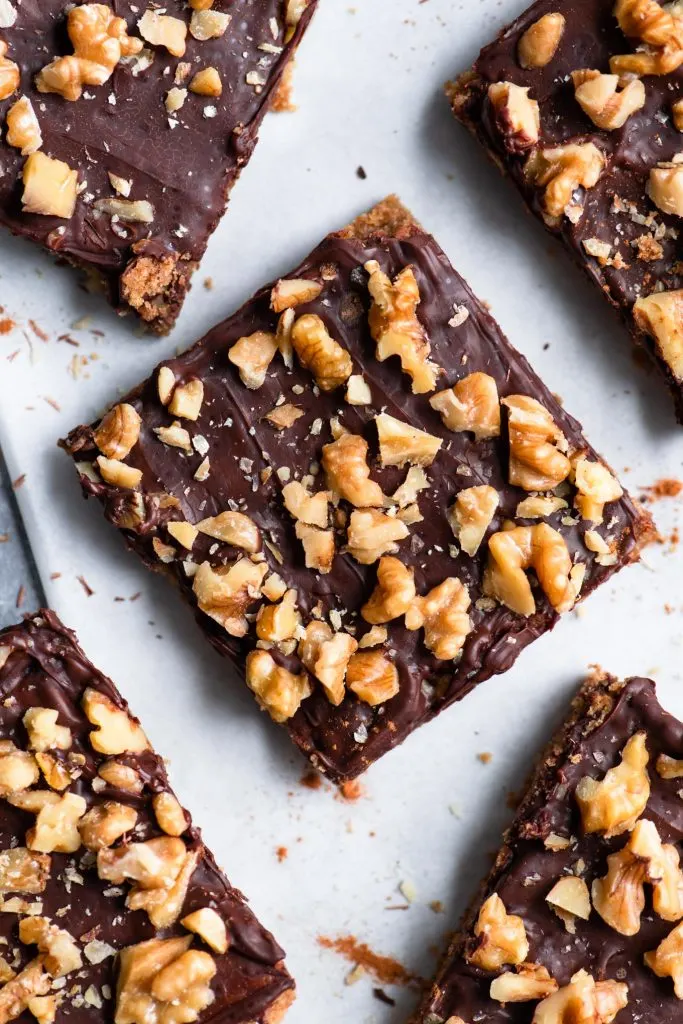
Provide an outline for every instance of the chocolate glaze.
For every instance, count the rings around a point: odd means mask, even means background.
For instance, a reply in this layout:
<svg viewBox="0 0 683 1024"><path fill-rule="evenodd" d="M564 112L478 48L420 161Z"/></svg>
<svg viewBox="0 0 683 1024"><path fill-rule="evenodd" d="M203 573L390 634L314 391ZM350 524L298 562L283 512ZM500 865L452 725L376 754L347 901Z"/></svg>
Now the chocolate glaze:
<svg viewBox="0 0 683 1024"><path fill-rule="evenodd" d="M530 945L528 960L544 965L561 986L568 983L574 973L583 968L599 980L610 978L628 983L629 1003L617 1016L618 1024L635 1024L639 1021L673 1024L681 1020L681 1002L675 997L671 979L660 979L643 964L643 954L656 948L675 926L654 914L649 894L639 933L629 938L617 934L594 910L587 922L577 921L576 935L569 934L544 899L559 877L582 859L586 866L583 876L590 890L592 880L607 873L606 857L624 846L626 835L607 840L600 836L583 834L574 791L581 777L602 778L608 769L619 763L622 749L630 737L642 729L647 733L651 795L643 817L655 823L663 842L675 844L683 852L683 802L680 796L680 779L663 780L654 768L660 753L679 759L683 757L683 724L665 712L657 702L653 681L636 677L624 684L607 716L596 725L589 716L595 709L589 702L588 712L569 724L561 740L559 753L542 763L507 837L505 846L466 927L437 978L419 1021L423 1024L436 1024L456 1014L468 1022L483 1021L499 1024L529 1024L535 1003L499 1004L488 995L492 974L467 964L463 958L464 945L482 901L496 891L510 913L522 916ZM556 853L546 849L542 842L550 833L577 838L570 848ZM594 700L597 706L604 698L605 689Z"/></svg>
<svg viewBox="0 0 683 1024"><path fill-rule="evenodd" d="M65 628L53 612L43 610L20 625L0 632L0 645L8 645L14 650L0 672L0 727L2 739L11 739L23 750L28 744L22 718L30 706L53 707L59 711L59 723L72 729L72 751L85 757L81 776L68 789L82 796L90 807L107 799L135 806L139 821L131 837L140 842L160 835L151 804L154 794L171 790L162 759L152 750L120 758L140 773L145 787L138 796L108 786L96 794L90 785L105 757L92 750L88 737L92 728L79 704L85 687L94 687L123 709L128 707L113 683L94 668L77 644L74 634ZM283 951L250 911L241 892L232 888L203 843L187 812L189 827L183 837L189 848L201 850L200 862L191 880L181 916L211 904L226 922L230 944L226 955L215 955L217 971L212 984L216 1000L200 1017L200 1023L240 1024L266 1020L268 1007L294 984L282 963ZM43 895L33 898L43 901L43 912L77 939L95 929L96 937L117 949L151 938L188 934L179 924L157 933L144 911L129 911L125 905L127 886L114 887L98 878L93 855L83 848L74 855L52 854L50 879ZM75 1004L68 996L57 1015L57 1023L64 1017L78 1024L113 1019L116 984L116 959L109 957L96 966L84 959L84 968L68 980L79 984L81 994L92 984L100 991L107 985L113 996L103 999L103 1008ZM16 809L3 800L0 816L0 849L24 844L24 834L35 821L34 815ZM19 947L17 915L0 913L0 937L9 944L2 952L19 948L22 967L35 955L35 947ZM30 1024L34 1018L27 1012L17 1019ZM109 889L121 894L105 895Z"/></svg>
<svg viewBox="0 0 683 1024"><path fill-rule="evenodd" d="M159 442L152 429L171 422L156 393L156 373L129 398L142 417L142 435L126 462L143 470L143 492L166 490L180 499L182 515L192 523L225 510L230 500L238 502L282 553L283 565L265 548L268 563L296 590L305 621L312 606L321 600L326 617L335 608L359 635L369 629L357 613L376 585L376 566L360 566L350 555L338 553L331 574L322 576L305 569L302 550L280 496L282 486L276 472L261 485L260 470L286 466L299 478L320 460L322 445L332 441L329 419L338 415L346 428L368 438L373 476L390 495L405 477L405 470L380 468L374 415L382 409L444 439L442 450L428 472L432 487L418 498L424 521L410 528L410 537L400 545L399 557L414 568L419 594L455 574L470 588L473 628L458 664L436 661L424 646L421 633L405 631L401 620L389 624L389 645L400 674L400 694L376 710L349 693L339 708L332 707L319 686L288 725L292 737L314 763L336 780L353 778L420 725L494 673L506 671L526 645L555 625L558 617L537 588L537 613L526 620L501 607L485 612L477 609L486 557L486 542L475 559L448 554L454 539L445 514L459 489L489 483L500 493L500 507L489 532L499 529L504 518L512 518L525 492L508 485L505 438L474 443L471 434L449 432L424 396L415 396L396 359L378 363L368 325L367 260L376 259L392 278L407 265L413 266L421 296L418 314L430 337L433 359L445 370L438 387L446 387L475 370L485 371L496 379L501 397L516 392L535 396L547 407L573 447L591 452L576 422L541 383L522 356L514 350L431 237L419 233L405 239L377 238L369 241L329 236L291 276L318 279L331 276L318 299L296 310L321 315L331 334L352 354L355 373L362 372L372 391L372 407L353 407L344 402L343 389L325 394L313 388L310 374L297 365L289 372L277 358L260 390L247 391L226 355L234 341L259 329L274 330L278 317L269 309L270 285L183 355L169 363L179 381L197 376L204 382L205 398L198 424L183 424L207 440L212 473L203 484L192 479L203 455L185 456ZM627 496L608 507L605 520L618 544L618 566L599 566L581 541L587 525L563 526L561 512L548 520L564 535L571 553L588 564L584 592L590 592L636 554L647 521ZM151 542L164 518L178 518L177 510L159 512L155 499L147 500L147 517L137 533L124 532L128 543L152 569L160 567ZM237 641L200 612L199 622L213 644L241 668L255 637ZM129 500L124 492L81 476L84 494L98 496L110 521L117 523ZM306 413L291 429L278 433L264 418L282 394ZM192 551L194 561L231 562L237 551L201 536ZM95 458L92 428L80 427L64 443L77 462ZM166 567L193 606L192 584L179 560ZM450 327L454 304L467 306L469 317L459 328ZM297 657L281 660L294 671L301 671ZM254 461L250 471L239 469L243 458ZM320 419L320 433L310 429Z"/></svg>
<svg viewBox="0 0 683 1024"><path fill-rule="evenodd" d="M672 123L671 104L683 95L683 66L668 76L645 76L646 104L619 129L608 131L597 128L575 100L571 72L585 68L609 72L609 57L634 52L638 41L624 37L613 15L614 0L538 0L481 52L473 70L473 77L464 76L455 94L454 111L479 138L496 161L517 185L530 209L565 244L577 262L619 310L635 337L636 327L630 310L638 298L659 289L674 290L683 287L683 251L679 218L661 212L648 197L646 187L650 170L660 162L672 160L681 150L681 136ZM545 223L542 204L543 191L527 182L523 170L527 154L509 152L495 124L487 94L490 83L505 80L530 89L529 95L539 103L541 122L540 147L592 141L606 156L607 164L596 186L584 193L585 212L576 225L564 216L556 226ZM546 67L524 70L517 61L517 48L520 37L542 15L559 11L566 17L566 27L555 56ZM631 243L650 230L613 206L615 196L634 207L640 216L656 215L656 223L665 225L670 233L659 240L663 250L661 260L642 262ZM595 238L609 243L629 267L600 266L597 260L586 253L582 242ZM683 421L683 389L663 360L657 360L672 389L679 418ZM652 343L639 331L636 339L652 349Z"/></svg>
<svg viewBox="0 0 683 1024"><path fill-rule="evenodd" d="M0 33L9 48L7 56L21 67L21 86L15 95L0 103L0 122L20 94L30 97L41 125L44 152L77 168L84 187L71 220L21 213L23 156L0 137L0 224L97 274L105 283L111 302L121 307L120 278L136 255L177 255L189 271L201 256L224 211L230 189L254 149L261 121L286 65L308 25L318 0L312 0L289 43L285 44L285 0L216 0L212 10L230 13L232 20L222 38L198 42L188 33L186 54L175 58L162 47L145 46L155 52L152 66L134 75L134 65L121 61L105 86L88 88L77 102L67 102L58 95L39 93L33 83L38 71L57 56L73 52L65 31L65 0L21 0L15 26ZM218 68L223 84L222 97L212 98L189 93L182 108L173 115L176 126L171 128L164 101L180 62L191 63L191 75L209 65ZM111 217L92 208L96 199L115 196L108 171L133 182L130 198L150 200L156 212L153 224L111 224ZM149 5L113 0L111 9L126 20L131 34L138 37L137 22ZM163 5L164 12L188 22L191 11L185 0L171 0ZM244 80L248 72L258 70L265 82L258 90ZM258 47L263 43L282 48L281 53L268 53ZM181 308L179 300L169 316L170 323ZM216 109L213 118L203 113L210 108ZM275 36L271 30L271 18L278 27Z"/></svg>

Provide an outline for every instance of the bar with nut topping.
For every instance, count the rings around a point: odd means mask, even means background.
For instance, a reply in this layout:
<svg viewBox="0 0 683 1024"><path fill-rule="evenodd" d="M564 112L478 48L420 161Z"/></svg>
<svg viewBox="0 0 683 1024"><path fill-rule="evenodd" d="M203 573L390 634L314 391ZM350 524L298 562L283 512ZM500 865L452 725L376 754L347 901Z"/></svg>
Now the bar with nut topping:
<svg viewBox="0 0 683 1024"><path fill-rule="evenodd" d="M85 270L121 313L134 312L157 334L170 330L180 310L192 275L224 211L231 187L252 154L261 122L315 9L315 0L169 0L162 6L127 2L67 4L60 0L31 3L3 0L0 4L0 224Z"/></svg>
<svg viewBox="0 0 683 1024"><path fill-rule="evenodd" d="M75 461L85 495L99 498L106 515L148 566L169 574L190 602L207 637L242 672L262 707L286 727L303 752L335 781L353 778L417 727L485 679L508 668L527 644L554 626L560 615L636 556L652 528L568 415L510 345L435 242L392 197L344 230L329 237L292 273L265 288L182 356L167 362L99 422L75 429L62 444Z"/></svg>
<svg viewBox="0 0 683 1024"><path fill-rule="evenodd" d="M541 757L493 869L463 922L414 1024L473 1024L476 1020L504 1024L635 1024L639 1021L672 1024L681 1020L683 993L683 873L680 862L683 845L683 725L660 707L652 681L636 677L623 683L599 674L586 682L574 702L568 720Z"/></svg>
<svg viewBox="0 0 683 1024"><path fill-rule="evenodd" d="M0 911L0 1021L88 1024L110 1021L120 1024L203 1024L209 1020L231 1024L278 1024L294 998L294 984L283 964L283 952L254 917L241 894L231 887L170 788L164 765L112 682L97 671L53 612L43 611L0 633Z"/></svg>
<svg viewBox="0 0 683 1024"><path fill-rule="evenodd" d="M557 236L622 316L635 341L649 349L670 386L679 420L683 423L683 266L680 237L683 213L683 12L680 5L649 0L539 0L483 50L473 68L447 87L454 113L478 138L500 168L514 180L530 210Z"/></svg>

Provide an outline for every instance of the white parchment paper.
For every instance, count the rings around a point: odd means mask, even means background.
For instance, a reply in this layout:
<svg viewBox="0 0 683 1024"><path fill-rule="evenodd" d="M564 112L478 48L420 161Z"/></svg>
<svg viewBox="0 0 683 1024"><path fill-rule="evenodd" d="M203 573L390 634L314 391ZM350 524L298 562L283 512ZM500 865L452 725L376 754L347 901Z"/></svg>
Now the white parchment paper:
<svg viewBox="0 0 683 1024"><path fill-rule="evenodd" d="M0 438L13 478L27 474L18 496L49 601L80 637L90 657L117 681L161 753L169 757L171 779L231 878L285 947L300 989L291 1024L401 1021L415 1002L411 990L388 988L397 1010L375 1000L369 978L345 985L351 965L318 944L318 936L354 935L423 977L433 972L436 951L455 924L511 816L505 793L520 786L537 751L555 727L589 663L598 662L617 674L654 674L665 706L683 716L681 559L667 542L647 553L647 565L626 570L520 658L514 670L485 684L367 773L364 799L345 804L328 788L313 792L298 784L304 765L282 732L260 713L229 667L210 650L172 588L143 570L94 504L83 503L70 460L55 448L55 441L77 423L87 422L170 353L183 348L244 301L259 285L294 266L320 239L390 191L396 191L433 233L511 338L585 426L588 436L636 493L659 478L682 476L683 428L675 426L669 399L659 379L634 363L625 333L601 299L524 211L517 196L451 116L441 88L444 79L469 65L481 45L522 8L519 0L323 0L296 64L297 113L267 116L257 152L233 194L230 212L214 236L175 332L163 342L139 337L132 321L122 321L79 286L78 277L19 240L0 238L0 305L20 326L0 339ZM671 535L680 504L671 499L653 505L663 536ZM41 341L27 324L31 318L50 336ZM408 908L399 883L415 890ZM78 340L78 349L57 338L63 332ZM83 576L94 592L88 597L76 577ZM435 899L443 902L445 914L429 909ZM494 754L486 765L477 754Z"/></svg>

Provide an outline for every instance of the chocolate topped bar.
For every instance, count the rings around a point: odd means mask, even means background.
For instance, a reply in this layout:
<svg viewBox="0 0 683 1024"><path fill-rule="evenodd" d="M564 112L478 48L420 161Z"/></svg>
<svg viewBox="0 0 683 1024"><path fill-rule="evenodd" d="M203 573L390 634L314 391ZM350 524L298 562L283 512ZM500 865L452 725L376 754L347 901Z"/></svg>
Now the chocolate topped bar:
<svg viewBox="0 0 683 1024"><path fill-rule="evenodd" d="M133 310L159 334L168 331L179 313L192 273L224 211L232 185L254 149L260 124L282 75L311 18L318 0L169 0L163 7L132 3L67 5L63 0L43 0L39 3L2 0L0 7L0 128L0 224L88 271L120 312Z"/></svg>
<svg viewBox="0 0 683 1024"><path fill-rule="evenodd" d="M113 1020L118 1024L173 1024L215 1021L225 1024L277 1024L294 998L294 985L282 962L284 953L250 911L241 893L231 887L171 790L163 764L112 682L95 669L53 612L44 611L0 633L0 937L0 1019L81 1024Z"/></svg>
<svg viewBox="0 0 683 1024"><path fill-rule="evenodd" d="M427 720L490 676L510 667L524 647L556 624L560 614L637 556L652 527L583 437L579 425L542 384L431 239L395 199L388 199L341 233L329 236L295 271L266 288L184 354L161 365L146 382L92 426L78 427L62 444L75 460L85 495L99 498L105 513L148 566L169 573L196 611L201 627L214 645L241 669L260 702L313 762L335 780L351 779Z"/></svg>
<svg viewBox="0 0 683 1024"><path fill-rule="evenodd" d="M680 236L683 198L683 13L680 4L660 4L655 0L539 0L482 51L473 69L448 87L454 114L478 137L498 165L514 180L530 209L556 234L621 314L636 339L653 353L671 388L679 419L683 422L683 258Z"/></svg>
<svg viewBox="0 0 683 1024"><path fill-rule="evenodd" d="M683 872L679 863L683 845L683 725L659 706L652 681L638 677L621 684L610 678L597 678L587 682L574 703L571 717L542 757L492 871L453 944L414 1024L436 1024L483 1021L499 1024L598 1024L674 1023L681 1020L683 993Z"/></svg>

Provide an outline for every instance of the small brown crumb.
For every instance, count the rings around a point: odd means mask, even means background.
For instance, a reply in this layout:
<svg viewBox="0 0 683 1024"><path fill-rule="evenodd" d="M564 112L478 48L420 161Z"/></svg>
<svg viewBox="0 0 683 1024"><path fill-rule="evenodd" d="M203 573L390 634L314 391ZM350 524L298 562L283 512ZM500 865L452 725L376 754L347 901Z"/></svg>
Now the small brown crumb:
<svg viewBox="0 0 683 1024"><path fill-rule="evenodd" d="M367 173L362 165L359 165L356 170L356 174L359 179L363 180L367 180Z"/></svg>
<svg viewBox="0 0 683 1024"><path fill-rule="evenodd" d="M396 1001L392 998L382 989L378 987L374 987L372 991L374 998L383 1003L390 1006L396 1006Z"/></svg>
<svg viewBox="0 0 683 1024"><path fill-rule="evenodd" d="M637 258L644 262L651 262L659 260L663 258L664 252L663 248L659 242L654 239L651 235L644 234L635 239L631 244L637 251Z"/></svg>
<svg viewBox="0 0 683 1024"><path fill-rule="evenodd" d="M19 589L17 593L16 602L16 607L17 609L21 608L24 602L25 596L26 591L24 585L20 585Z"/></svg>
<svg viewBox="0 0 683 1024"><path fill-rule="evenodd" d="M352 780L341 784L339 793L342 799L349 802L355 802L365 796L365 791L361 784L356 780Z"/></svg>
<svg viewBox="0 0 683 1024"><path fill-rule="evenodd" d="M317 790L321 788L322 784L322 777L317 771L308 771L299 780L300 785L313 790Z"/></svg>
<svg viewBox="0 0 683 1024"><path fill-rule="evenodd" d="M204 287L207 291L211 291L214 286L213 278L209 276L205 278L203 283Z"/></svg>
<svg viewBox="0 0 683 1024"><path fill-rule="evenodd" d="M17 491L25 482L26 478L26 474L22 474L12 482L12 486L13 490Z"/></svg>
<svg viewBox="0 0 683 1024"><path fill-rule="evenodd" d="M641 500L650 503L666 498L677 498L683 489L683 482L673 478L661 478L653 484L644 487Z"/></svg>
<svg viewBox="0 0 683 1024"><path fill-rule="evenodd" d="M49 336L33 319L29 319L28 323L31 329L38 338L46 343L49 339Z"/></svg>
<svg viewBox="0 0 683 1024"><path fill-rule="evenodd" d="M486 764L490 763L493 757L493 754L489 752L482 752L477 754L477 758L481 763Z"/></svg>
<svg viewBox="0 0 683 1024"><path fill-rule="evenodd" d="M434 900L429 903L429 908L436 914L445 913L445 908L443 902L439 900Z"/></svg>
<svg viewBox="0 0 683 1024"><path fill-rule="evenodd" d="M6 543L8 542L10 538L10 534L8 533L2 533L4 534L0 534L0 543Z"/></svg>
<svg viewBox="0 0 683 1024"><path fill-rule="evenodd" d="M60 578L61 578L61 572L54 572L50 574L50 579L52 580L56 580Z"/></svg>
<svg viewBox="0 0 683 1024"><path fill-rule="evenodd" d="M335 939L324 936L318 936L318 943L324 948L335 951L349 961L364 968L370 974L383 984L409 985L419 980L413 975L399 962L392 958L380 955L371 950L367 944L361 942L353 936L341 936Z"/></svg>
<svg viewBox="0 0 683 1024"><path fill-rule="evenodd" d="M83 576L77 576L77 579L83 588L87 596L89 597L94 595L94 592L87 582Z"/></svg>
<svg viewBox="0 0 683 1024"><path fill-rule="evenodd" d="M14 321L10 317L6 317L0 320L0 335L8 334L14 329L16 325Z"/></svg>

